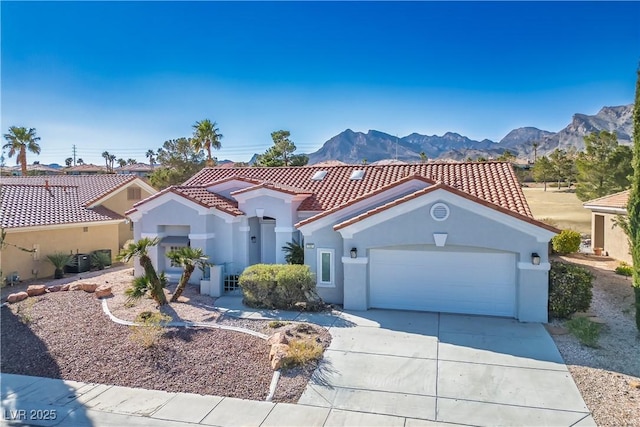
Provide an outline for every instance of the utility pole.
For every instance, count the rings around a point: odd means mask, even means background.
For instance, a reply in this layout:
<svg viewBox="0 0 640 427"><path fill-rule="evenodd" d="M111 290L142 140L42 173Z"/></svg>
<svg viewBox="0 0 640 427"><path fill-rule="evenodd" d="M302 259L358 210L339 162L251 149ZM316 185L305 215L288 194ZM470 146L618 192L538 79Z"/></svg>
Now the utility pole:
<svg viewBox="0 0 640 427"><path fill-rule="evenodd" d="M76 146L74 143L73 148L73 165L76 166Z"/></svg>

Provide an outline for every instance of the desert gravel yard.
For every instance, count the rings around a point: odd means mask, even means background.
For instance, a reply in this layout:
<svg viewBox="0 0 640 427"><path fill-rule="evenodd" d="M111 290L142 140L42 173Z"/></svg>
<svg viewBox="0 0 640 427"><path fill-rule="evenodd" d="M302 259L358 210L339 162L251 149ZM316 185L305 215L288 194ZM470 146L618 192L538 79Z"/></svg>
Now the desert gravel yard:
<svg viewBox="0 0 640 427"><path fill-rule="evenodd" d="M133 340L131 328L112 322L103 311L101 303L94 295L83 291L67 291L44 294L1 308L1 372L177 392L186 392L265 401L273 375L269 362L269 347L263 339L243 333L219 329L199 328L169 328L153 347L145 348L140 342ZM213 298L199 294L190 286L184 294L187 302L170 304L161 310L175 320L217 323L251 329L268 335L274 332L265 321L253 321L227 318L212 309ZM134 320L138 313L155 308L152 300L144 298L132 307L125 307L126 298L122 294L132 279L131 269L124 269L77 281L84 283L110 284L115 296L107 299L110 309L114 315L125 320ZM273 401L297 402L317 364L312 363L307 366L283 372ZM319 339L326 349L330 341L330 335L324 330L319 330Z"/></svg>
<svg viewBox="0 0 640 427"><path fill-rule="evenodd" d="M573 336L563 331L562 322L556 321L552 322L550 331L585 401L598 425L603 426L640 426L640 336L635 326L633 290L631 286L631 279L615 274L614 270L618 262L607 258L576 254L568 257L561 257L566 261L586 266L595 275L591 308L586 314L596 321L604 324L597 348L591 348L583 345Z"/></svg>

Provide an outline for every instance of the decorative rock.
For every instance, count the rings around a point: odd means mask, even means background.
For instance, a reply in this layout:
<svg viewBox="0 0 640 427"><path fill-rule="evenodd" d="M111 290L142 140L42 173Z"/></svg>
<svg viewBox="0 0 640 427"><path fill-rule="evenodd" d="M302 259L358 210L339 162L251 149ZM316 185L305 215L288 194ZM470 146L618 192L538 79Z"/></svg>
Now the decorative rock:
<svg viewBox="0 0 640 427"><path fill-rule="evenodd" d="M289 341L285 333L281 332L276 332L268 338L267 343L268 345L281 344L287 344L290 342Z"/></svg>
<svg viewBox="0 0 640 427"><path fill-rule="evenodd" d="M112 295L112 290L111 286L105 285L100 285L102 286L98 286L95 290L95 294L96 298L99 298L108 297Z"/></svg>
<svg viewBox="0 0 640 427"><path fill-rule="evenodd" d="M286 359L288 355L289 345L285 344L275 344L271 346L270 355L270 359L271 365L273 370L278 370L282 368Z"/></svg>
<svg viewBox="0 0 640 427"><path fill-rule="evenodd" d="M74 283L69 285L68 290L71 291L76 291L83 290L83 284L78 283Z"/></svg>
<svg viewBox="0 0 640 427"><path fill-rule="evenodd" d="M44 285L29 285L26 292L30 297L34 296L38 296L46 293L46 286Z"/></svg>
<svg viewBox="0 0 640 427"><path fill-rule="evenodd" d="M182 303L188 303L190 302L190 298L182 296L180 296L179 298L178 296L177 302Z"/></svg>
<svg viewBox="0 0 640 427"><path fill-rule="evenodd" d="M70 285L69 284L65 284L61 286L60 291L68 291L70 287Z"/></svg>
<svg viewBox="0 0 640 427"><path fill-rule="evenodd" d="M29 295L25 292L20 292L11 294L7 297L7 301L10 303L15 303L23 300L28 298Z"/></svg>
<svg viewBox="0 0 640 427"><path fill-rule="evenodd" d="M86 292L91 293L95 292L98 286L97 284L91 283L85 283L83 284L82 285L82 289Z"/></svg>
<svg viewBox="0 0 640 427"><path fill-rule="evenodd" d="M47 287L47 291L50 292L57 292L61 291L62 285L55 285Z"/></svg>

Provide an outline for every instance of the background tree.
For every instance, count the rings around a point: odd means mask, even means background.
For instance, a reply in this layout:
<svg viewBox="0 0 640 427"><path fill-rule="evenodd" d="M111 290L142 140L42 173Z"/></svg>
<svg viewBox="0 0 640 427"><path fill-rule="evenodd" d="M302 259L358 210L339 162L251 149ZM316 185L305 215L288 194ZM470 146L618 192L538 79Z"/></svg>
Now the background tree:
<svg viewBox="0 0 640 427"><path fill-rule="evenodd" d="M192 141L195 150L198 152L205 150L207 155L207 166L211 167L215 165L215 163L211 155L211 149L213 148L217 150L221 148L220 138L222 140L223 135L219 133L216 122L212 122L208 119L204 119L204 120L197 122L192 126L194 130Z"/></svg>
<svg viewBox="0 0 640 427"><path fill-rule="evenodd" d="M549 156L549 160L553 170L553 179L557 181L558 189L560 189L562 181L573 182L575 175L573 155L564 150L556 148Z"/></svg>
<svg viewBox="0 0 640 427"><path fill-rule="evenodd" d="M82 158L78 158L76 162L78 166L79 165L83 165L85 164L83 159Z"/></svg>
<svg viewBox="0 0 640 427"><path fill-rule="evenodd" d="M616 133L604 131L592 133L584 137L585 145L585 151L579 154L576 160L578 175L576 189L576 193L579 199L583 201L605 196L628 188L630 184L630 177L633 171L631 163L632 151L630 147L618 145Z"/></svg>
<svg viewBox="0 0 640 427"><path fill-rule="evenodd" d="M156 159L156 155L155 151L154 151L150 149L150 150L147 151L145 155L148 159L151 166L154 166L155 164Z"/></svg>
<svg viewBox="0 0 640 427"><path fill-rule="evenodd" d="M539 147L539 143L537 142L533 142L532 145L534 152L534 165L537 161L537 148Z"/></svg>
<svg viewBox="0 0 640 427"><path fill-rule="evenodd" d="M154 172L150 176L150 181L152 185L158 189L163 189L172 185L177 185L182 183L199 171L205 166L204 159L204 153L201 151L195 151L191 139L182 137L177 139L165 141L162 148L158 149L157 154L157 160L160 166L154 169Z"/></svg>
<svg viewBox="0 0 640 427"><path fill-rule="evenodd" d="M17 152L17 164L21 164L21 170L22 176L27 176L27 159L26 152L29 151L36 154L40 154L41 149L37 142L41 139L37 137L35 128L30 128L11 126L9 129L8 133L4 134L4 138L8 142L3 145L3 149L7 149L9 158L13 157Z"/></svg>
<svg viewBox="0 0 640 427"><path fill-rule="evenodd" d="M428 160L428 158L425 152L423 151L419 153L420 157L420 160L423 164L427 162Z"/></svg>
<svg viewBox="0 0 640 427"><path fill-rule="evenodd" d="M634 289L636 313L635 312L637 330L640 331L640 68L638 68L633 116L633 167L634 171L631 183L631 187L628 205L627 207L628 221L627 233L630 241L633 269L632 284Z"/></svg>
<svg viewBox="0 0 640 427"><path fill-rule="evenodd" d="M122 158L120 158L117 160L118 166L122 168L122 167L126 166L127 162Z"/></svg>
<svg viewBox="0 0 640 427"><path fill-rule="evenodd" d="M130 159L127 159L126 163L129 165L133 165L137 164L137 160L132 158L128 158Z"/></svg>
<svg viewBox="0 0 640 427"><path fill-rule="evenodd" d="M110 154L108 151L104 151L101 156L105 159L105 163L107 170L108 172L110 168Z"/></svg>
<svg viewBox="0 0 640 427"><path fill-rule="evenodd" d="M65 159L65 164L67 167L71 167L71 166L73 162L73 158L70 157Z"/></svg>
<svg viewBox="0 0 640 427"><path fill-rule="evenodd" d="M290 135L290 132L285 130L281 130L270 133L274 144L263 154L258 156L256 163L259 166L271 167L286 166L305 166L308 162L308 156L303 154L295 155L296 145L289 139Z"/></svg>
<svg viewBox="0 0 640 427"><path fill-rule="evenodd" d="M495 160L500 161L509 162L513 162L516 160L516 156L510 151L508 150L506 150Z"/></svg>
<svg viewBox="0 0 640 427"><path fill-rule="evenodd" d="M113 172L114 170L114 164L116 160L116 156L112 154L109 156L110 172Z"/></svg>
<svg viewBox="0 0 640 427"><path fill-rule="evenodd" d="M534 179L537 182L544 182L544 191L548 190L547 189L547 182L554 178L554 169L549 159L545 155L535 162L532 170Z"/></svg>

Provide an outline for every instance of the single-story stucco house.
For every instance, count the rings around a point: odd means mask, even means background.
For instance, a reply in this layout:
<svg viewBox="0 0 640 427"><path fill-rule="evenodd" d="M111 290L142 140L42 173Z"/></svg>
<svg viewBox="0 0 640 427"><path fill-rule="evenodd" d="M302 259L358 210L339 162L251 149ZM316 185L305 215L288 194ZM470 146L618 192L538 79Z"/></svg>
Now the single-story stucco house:
<svg viewBox="0 0 640 427"><path fill-rule="evenodd" d="M50 276L54 273L54 267L45 257L56 252L87 254L95 250L109 250L114 258L126 241L133 238L132 226L123 214L137 202L157 192L154 188L138 177L131 175L104 174L100 175L67 175L20 177L3 177L0 181L0 225L6 234L4 244L0 251L0 272L11 281Z"/></svg>
<svg viewBox="0 0 640 427"><path fill-rule="evenodd" d="M533 218L511 164L499 162L481 163L445 163L287 167L271 168L205 168L182 185L170 187L136 204L127 214L134 223L134 239L161 237L160 245L151 248L150 256L158 270L176 278L180 271L164 256L168 249L185 245L202 248L215 264L224 265L226 275L239 274L248 266L258 263L284 263L283 245L294 240L304 245L305 262L316 276L318 292L325 301L344 305L345 309L362 310L380 308L493 315L535 322L547 322L548 280L548 242L559 231ZM203 276L198 272L191 282L198 283ZM213 294L223 291L216 284Z"/></svg>
<svg viewBox="0 0 640 427"><path fill-rule="evenodd" d="M615 221L618 216L626 217L628 215L627 206L629 198L630 189L607 196L585 202L582 206L592 211L591 224L591 242L592 250L596 248L601 248L604 254L619 260L631 263L632 261L629 244L629 240L623 229L615 225Z"/></svg>

